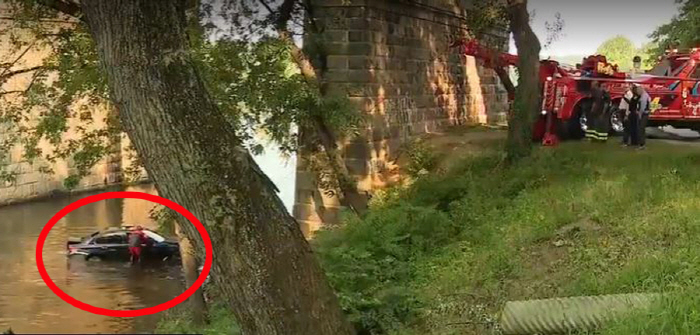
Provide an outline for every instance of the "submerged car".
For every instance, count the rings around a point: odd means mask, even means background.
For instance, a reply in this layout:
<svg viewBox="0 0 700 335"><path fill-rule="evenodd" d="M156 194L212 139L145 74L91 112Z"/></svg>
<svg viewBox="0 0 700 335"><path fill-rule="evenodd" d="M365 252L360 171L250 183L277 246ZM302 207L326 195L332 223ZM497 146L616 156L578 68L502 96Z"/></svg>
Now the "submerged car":
<svg viewBox="0 0 700 335"><path fill-rule="evenodd" d="M87 260L94 258L102 260L129 260L130 256L128 246L128 236L131 232L131 226L125 226L118 228L112 228L105 230L95 232L87 237L79 238L69 238L66 244L67 252L67 256L82 256ZM149 243L143 248L142 259L147 260L165 260L174 258L179 256L179 246L177 241L171 240L166 238L154 231L147 229L142 229Z"/></svg>

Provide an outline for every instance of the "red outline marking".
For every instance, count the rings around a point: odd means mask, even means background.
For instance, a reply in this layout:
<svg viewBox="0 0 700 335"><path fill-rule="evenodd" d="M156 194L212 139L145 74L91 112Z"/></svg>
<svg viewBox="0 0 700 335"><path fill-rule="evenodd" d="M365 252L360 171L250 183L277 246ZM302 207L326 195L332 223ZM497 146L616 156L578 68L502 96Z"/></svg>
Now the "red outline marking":
<svg viewBox="0 0 700 335"><path fill-rule="evenodd" d="M101 193L83 198L65 207L52 217L42 230L38 238L36 248L36 260L38 270L42 278L49 288L61 299L78 308L95 314L116 317L133 317L154 314L171 308L183 302L202 286L210 271L213 257L210 238L206 230L199 220L188 210L174 202L156 195L140 192L121 191ZM157 203L168 207L180 213L194 225L201 236L206 250L206 255L202 272L193 285L180 295L171 300L155 306L133 310L114 310L96 307L80 301L70 296L56 286L47 273L43 259L43 247L49 232L58 221L69 213L78 208L98 201L117 198L126 198L141 199Z"/></svg>

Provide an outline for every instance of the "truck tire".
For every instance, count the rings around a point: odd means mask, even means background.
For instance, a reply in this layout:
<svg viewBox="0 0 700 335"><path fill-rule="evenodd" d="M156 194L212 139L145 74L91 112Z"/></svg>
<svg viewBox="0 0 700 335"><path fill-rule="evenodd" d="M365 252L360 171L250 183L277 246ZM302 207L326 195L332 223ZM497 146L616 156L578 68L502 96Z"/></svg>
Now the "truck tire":
<svg viewBox="0 0 700 335"><path fill-rule="evenodd" d="M577 140L583 138L585 134L585 129L584 131L586 116L583 111L587 108L583 107L588 105L586 101L583 101L576 105L573 113L571 118L565 120L561 120L560 127L560 138L567 140Z"/></svg>
<svg viewBox="0 0 700 335"><path fill-rule="evenodd" d="M623 121L622 121L624 117L620 111L617 106L612 106L610 116L610 125L611 125L609 134L613 136L619 136L623 134L624 130L624 125Z"/></svg>

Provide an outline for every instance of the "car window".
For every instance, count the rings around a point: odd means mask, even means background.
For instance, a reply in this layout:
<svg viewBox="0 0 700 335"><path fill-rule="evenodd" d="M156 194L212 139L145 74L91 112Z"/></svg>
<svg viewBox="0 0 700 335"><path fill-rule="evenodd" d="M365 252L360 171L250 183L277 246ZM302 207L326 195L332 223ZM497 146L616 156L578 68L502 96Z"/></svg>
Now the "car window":
<svg viewBox="0 0 700 335"><path fill-rule="evenodd" d="M98 237L94 239L94 243L97 244L125 244L126 242L126 235L124 234L109 234L111 235L106 235Z"/></svg>
<svg viewBox="0 0 700 335"><path fill-rule="evenodd" d="M153 231L144 230L145 235L149 238L153 240L157 243L160 243L164 241L165 239L161 236L156 233L152 232Z"/></svg>
<svg viewBox="0 0 700 335"><path fill-rule="evenodd" d="M700 65L697 65L692 75L691 74L691 78L698 79L700 79Z"/></svg>

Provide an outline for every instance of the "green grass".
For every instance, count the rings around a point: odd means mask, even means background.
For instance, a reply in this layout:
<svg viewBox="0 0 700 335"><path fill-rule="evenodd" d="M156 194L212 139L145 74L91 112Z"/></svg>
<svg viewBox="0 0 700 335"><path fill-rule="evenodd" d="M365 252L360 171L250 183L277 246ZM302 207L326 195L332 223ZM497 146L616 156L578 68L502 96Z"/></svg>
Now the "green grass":
<svg viewBox="0 0 700 335"><path fill-rule="evenodd" d="M362 219L346 215L342 226L319 232L312 243L348 317L361 334L497 334L498 314L505 302L511 300L634 292L663 292L669 295L651 309L637 312L608 325L594 334L700 334L700 285L696 279L700 273L700 250L696 245L700 235L700 149L653 142L642 152L619 148L613 142L607 145L567 142L556 148L538 148L533 156L512 167L502 167L496 145L453 164L450 170L420 177L410 186L386 190L374 197L369 214ZM238 334L234 318L227 308L215 304L211 309L211 321L203 330L191 324L184 311L171 311L159 324L157 333Z"/></svg>
<svg viewBox="0 0 700 335"><path fill-rule="evenodd" d="M371 212L363 219L347 217L345 227L320 232L313 243L346 312L361 334L482 334L497 333L494 326L503 303L509 300L632 292L672 292L671 296L656 307L612 324L604 330L603 334L694 334L700 331L700 318L695 311L700 290L693 284L699 273L700 248L695 247L700 234L700 149L653 142L642 152L618 148L614 142L606 145L571 142L556 148L539 148L533 156L512 167L501 167L497 153L468 158L446 173L419 178L412 186L385 192L373 202Z"/></svg>
<svg viewBox="0 0 700 335"><path fill-rule="evenodd" d="M191 334L214 335L239 335L240 333L231 310L221 303L216 303L209 307L209 314L208 312L209 322L204 326L199 326L194 324L189 315L186 304L176 307L172 310L167 311L164 317L160 320L154 333L159 334Z"/></svg>

